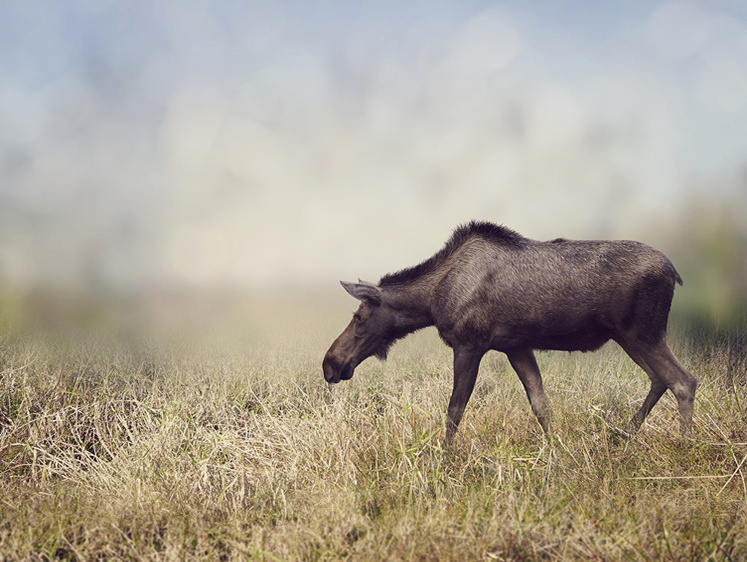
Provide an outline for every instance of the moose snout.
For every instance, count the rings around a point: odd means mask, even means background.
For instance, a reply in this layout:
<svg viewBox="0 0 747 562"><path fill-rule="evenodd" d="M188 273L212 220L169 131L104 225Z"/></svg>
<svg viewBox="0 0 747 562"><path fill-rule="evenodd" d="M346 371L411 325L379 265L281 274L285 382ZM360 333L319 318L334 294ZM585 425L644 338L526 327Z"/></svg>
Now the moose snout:
<svg viewBox="0 0 747 562"><path fill-rule="evenodd" d="M325 357L323 363L323 371L325 380L329 383L337 383L343 380L347 380L352 377L354 370L354 365L349 361L341 360L333 354L328 352Z"/></svg>
<svg viewBox="0 0 747 562"><path fill-rule="evenodd" d="M340 370L339 365L334 357L328 353L325 357L323 361L323 371L325 380L329 383L336 383L340 381Z"/></svg>

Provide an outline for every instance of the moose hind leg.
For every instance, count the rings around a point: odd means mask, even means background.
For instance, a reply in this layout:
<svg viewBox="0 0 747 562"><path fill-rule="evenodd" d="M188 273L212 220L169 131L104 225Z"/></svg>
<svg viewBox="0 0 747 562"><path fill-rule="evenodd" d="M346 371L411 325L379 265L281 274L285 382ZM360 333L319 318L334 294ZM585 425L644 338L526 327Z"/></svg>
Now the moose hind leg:
<svg viewBox="0 0 747 562"><path fill-rule="evenodd" d="M656 393L663 394L662 385L671 390L677 400L680 417L682 434L687 435L691 431L694 399L698 381L684 368L673 354L664 337L662 337L655 345L638 345L632 346L633 352L638 354L651 371L652 388L639 414L647 414L644 408L651 408L658 398L654 399ZM648 404L650 397L652 401Z"/></svg>
<svg viewBox="0 0 747 562"><path fill-rule="evenodd" d="M626 340L620 338L615 340L622 348L633 360L637 364L644 370L649 377L651 384L650 389L641 407L629 422L629 431L634 433L638 431L653 407L667 390L667 386L650 367L632 345L628 344Z"/></svg>
<svg viewBox="0 0 747 562"><path fill-rule="evenodd" d="M641 407L631 420L629 425L631 432L636 432L638 431L653 407L658 401L667 389L666 385L658 381L652 380L650 389Z"/></svg>
<svg viewBox="0 0 747 562"><path fill-rule="evenodd" d="M507 354L510 363L522 382L532 409L546 435L550 438L550 419L551 411L544 390L541 375L533 353L531 349L525 349L513 350Z"/></svg>

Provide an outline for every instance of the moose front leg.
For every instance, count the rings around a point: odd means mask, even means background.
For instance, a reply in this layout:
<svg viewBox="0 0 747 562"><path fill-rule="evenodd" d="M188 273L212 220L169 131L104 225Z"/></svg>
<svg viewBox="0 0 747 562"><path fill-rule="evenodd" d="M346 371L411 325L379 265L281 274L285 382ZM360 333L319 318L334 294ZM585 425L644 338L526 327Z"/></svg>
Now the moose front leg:
<svg viewBox="0 0 747 562"><path fill-rule="evenodd" d="M528 348L513 350L507 353L508 358L512 366L518 375L524 387L532 409L549 440L551 438L550 429L550 421L551 411L544 390L541 375L532 350Z"/></svg>
<svg viewBox="0 0 747 562"><path fill-rule="evenodd" d="M450 445L456 432L463 415L466 405L473 391L481 360L484 352L475 350L471 348L454 348L454 378L453 389L448 408L446 435L444 442L445 447Z"/></svg>

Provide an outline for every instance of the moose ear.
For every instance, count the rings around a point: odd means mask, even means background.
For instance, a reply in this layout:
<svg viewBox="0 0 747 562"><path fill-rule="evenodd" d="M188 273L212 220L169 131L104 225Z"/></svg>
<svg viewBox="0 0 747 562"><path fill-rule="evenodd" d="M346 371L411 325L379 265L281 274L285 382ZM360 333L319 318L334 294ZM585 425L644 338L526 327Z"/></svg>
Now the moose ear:
<svg viewBox="0 0 747 562"><path fill-rule="evenodd" d="M341 285L350 295L359 300L364 301L377 306L381 303L381 289L372 283L364 282L359 280L359 283L350 283L341 281Z"/></svg>

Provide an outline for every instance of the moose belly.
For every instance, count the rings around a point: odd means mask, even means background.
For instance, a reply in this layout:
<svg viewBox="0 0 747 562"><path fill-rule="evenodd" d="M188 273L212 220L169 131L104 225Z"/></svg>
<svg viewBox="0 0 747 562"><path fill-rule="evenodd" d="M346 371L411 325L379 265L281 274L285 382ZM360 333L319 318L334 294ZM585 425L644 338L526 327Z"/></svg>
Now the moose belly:
<svg viewBox="0 0 747 562"><path fill-rule="evenodd" d="M509 326L502 326L494 332L490 347L497 350L505 350L520 347L527 347L538 350L585 351L593 351L599 348L613 336L612 331L598 322L590 320L570 326L560 326L550 327L546 325L524 324Z"/></svg>

